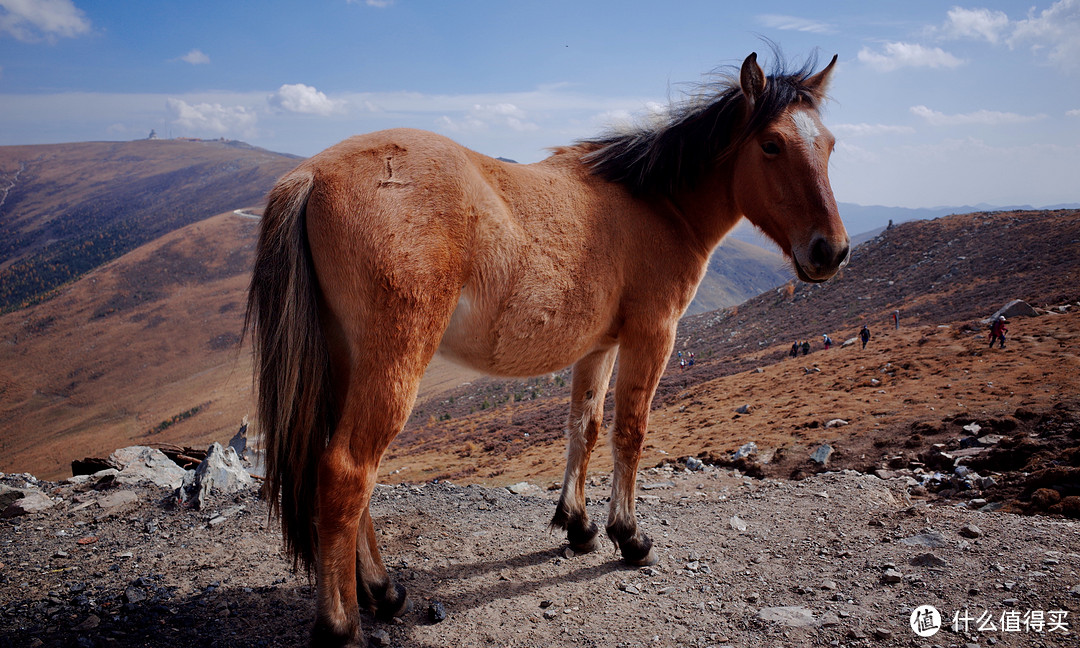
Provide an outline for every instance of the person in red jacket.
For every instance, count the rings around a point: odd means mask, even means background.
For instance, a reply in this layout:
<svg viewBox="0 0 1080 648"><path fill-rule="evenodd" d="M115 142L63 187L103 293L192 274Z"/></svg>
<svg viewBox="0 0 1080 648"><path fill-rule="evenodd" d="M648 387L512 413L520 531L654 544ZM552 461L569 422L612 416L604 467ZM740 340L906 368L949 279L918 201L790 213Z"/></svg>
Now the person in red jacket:
<svg viewBox="0 0 1080 648"><path fill-rule="evenodd" d="M1005 336L1008 330L1004 325L1008 322L1004 316L999 316L992 325L990 333L990 342L989 347L993 348L995 341L1000 341L999 348L1003 348L1005 343Z"/></svg>

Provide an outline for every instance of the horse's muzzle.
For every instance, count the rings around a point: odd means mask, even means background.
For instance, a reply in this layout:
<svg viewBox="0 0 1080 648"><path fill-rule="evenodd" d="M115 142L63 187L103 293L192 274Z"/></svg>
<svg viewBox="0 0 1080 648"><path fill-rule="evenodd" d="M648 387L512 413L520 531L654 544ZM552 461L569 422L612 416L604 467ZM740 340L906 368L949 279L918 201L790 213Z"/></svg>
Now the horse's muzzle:
<svg viewBox="0 0 1080 648"><path fill-rule="evenodd" d="M836 274L838 270L846 265L850 256L849 238L845 236L841 241L835 241L819 236L812 240L804 260L800 260L798 253L792 255L795 268L799 279L805 282L819 283L827 280Z"/></svg>

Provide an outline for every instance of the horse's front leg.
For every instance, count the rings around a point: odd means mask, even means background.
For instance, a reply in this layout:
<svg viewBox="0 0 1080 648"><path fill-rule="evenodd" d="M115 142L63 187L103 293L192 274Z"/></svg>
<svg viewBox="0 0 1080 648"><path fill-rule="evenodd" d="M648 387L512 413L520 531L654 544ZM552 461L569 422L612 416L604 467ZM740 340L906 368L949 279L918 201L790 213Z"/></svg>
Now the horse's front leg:
<svg viewBox="0 0 1080 648"><path fill-rule="evenodd" d="M616 409L611 441L614 466L612 493L606 530L608 535L621 551L624 562L633 565L652 565L657 561L650 539L638 529L635 513L635 494L637 470L647 430L651 402L673 344L674 330L673 325L669 330L661 331L645 336L629 336L621 340L620 367L616 385Z"/></svg>
<svg viewBox="0 0 1080 648"><path fill-rule="evenodd" d="M578 553L590 552L597 548L598 527L589 518L585 505L584 487L589 460L603 423L604 403L618 347L612 347L591 352L573 366L571 410L566 434L568 442L566 466L561 496L550 527L566 530L569 546Z"/></svg>

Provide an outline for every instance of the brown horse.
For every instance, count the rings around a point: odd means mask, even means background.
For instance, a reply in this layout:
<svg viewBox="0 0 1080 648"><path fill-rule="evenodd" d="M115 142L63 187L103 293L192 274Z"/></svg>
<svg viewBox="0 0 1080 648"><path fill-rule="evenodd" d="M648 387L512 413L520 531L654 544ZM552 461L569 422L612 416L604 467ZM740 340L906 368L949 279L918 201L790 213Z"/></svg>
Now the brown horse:
<svg viewBox="0 0 1080 648"><path fill-rule="evenodd" d="M250 290L248 316L255 342L259 424L267 451L267 487L293 561L317 572L318 594L314 645L362 644L358 604L389 618L408 607L404 589L391 580L379 555L369 505L382 455L410 414L423 372L436 351L472 368L503 376L531 376L574 365L567 462L561 497L551 525L565 530L570 546L579 553L596 549L598 530L586 512L583 486L590 457L603 423L603 404L617 354L620 359L611 442L615 468L606 532L630 565L652 564L656 555L635 520L635 479L653 395L673 346L677 321L693 297L711 252L743 215L781 246L802 281L824 282L847 261L848 244L826 173L834 140L817 113L835 60L815 75L812 61L796 73L779 71L767 77L751 53L737 77L670 111L666 121L557 149L545 161L524 166L494 160L426 131L394 130L353 137L307 160L279 181L268 197Z"/></svg>

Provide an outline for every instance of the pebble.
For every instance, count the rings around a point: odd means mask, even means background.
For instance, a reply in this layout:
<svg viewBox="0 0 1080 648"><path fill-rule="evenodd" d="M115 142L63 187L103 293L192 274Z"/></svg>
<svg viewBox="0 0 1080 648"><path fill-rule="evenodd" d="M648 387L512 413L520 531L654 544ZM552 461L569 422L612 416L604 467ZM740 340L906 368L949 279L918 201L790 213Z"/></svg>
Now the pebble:
<svg viewBox="0 0 1080 648"><path fill-rule="evenodd" d="M391 642L390 635L384 630L380 629L373 632L371 636L371 644L375 646L389 646Z"/></svg>
<svg viewBox="0 0 1080 648"><path fill-rule="evenodd" d="M557 612L551 609L547 609L543 613L544 618L549 620L557 618Z"/></svg>
<svg viewBox="0 0 1080 648"><path fill-rule="evenodd" d="M959 532L960 535L967 538L978 538L984 534L979 527L973 524L967 524L962 527Z"/></svg>
<svg viewBox="0 0 1080 648"><path fill-rule="evenodd" d="M447 614L442 603L438 601L432 601L428 607L427 614L429 622L434 623L439 623L446 619Z"/></svg>
<svg viewBox="0 0 1080 648"><path fill-rule="evenodd" d="M910 558L909 564L913 566L928 567L944 567L948 565L947 561L932 553L927 552L919 554L911 559Z"/></svg>
<svg viewBox="0 0 1080 648"><path fill-rule="evenodd" d="M729 521L731 528L737 531L746 531L747 525L745 521L744 521L736 515L731 517Z"/></svg>
<svg viewBox="0 0 1080 648"><path fill-rule="evenodd" d="M894 569L886 569L881 578L882 582L887 584L891 584L898 583L902 581L902 574L898 571Z"/></svg>
<svg viewBox="0 0 1080 648"><path fill-rule="evenodd" d="M875 638L882 640L886 640L891 638L893 634L892 631L886 628L882 628L878 627L873 630Z"/></svg>

